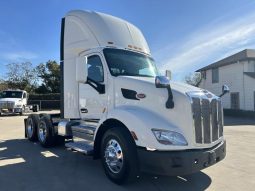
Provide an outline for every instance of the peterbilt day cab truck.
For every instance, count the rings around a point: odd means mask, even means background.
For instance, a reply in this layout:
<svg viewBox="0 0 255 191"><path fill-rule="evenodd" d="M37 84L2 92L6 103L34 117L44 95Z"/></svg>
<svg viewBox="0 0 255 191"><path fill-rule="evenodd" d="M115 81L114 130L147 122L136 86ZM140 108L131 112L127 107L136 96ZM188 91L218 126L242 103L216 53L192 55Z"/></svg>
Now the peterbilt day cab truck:
<svg viewBox="0 0 255 191"><path fill-rule="evenodd" d="M49 147L54 145L59 137L64 137L66 147L94 157L94 159L101 159L104 170L109 179L118 184L135 179L140 172L144 172L162 175L181 175L193 173L212 165L224 159L226 152L226 145L223 133L223 112L220 98L205 90L181 83L169 82L168 78L159 74L144 36L139 29L127 21L102 13L78 10L69 12L62 20L60 53L61 57L61 103L60 114L50 114L30 115L25 121L25 136L32 141L39 141L43 147ZM224 87L223 93L227 92Z"/></svg>
<svg viewBox="0 0 255 191"><path fill-rule="evenodd" d="M37 112L39 110L39 106L37 105L27 105L28 101L28 94L26 91L17 89L19 90L7 90L0 92L0 115L5 114L15 114L17 113L21 115L26 111L30 110L31 109L35 112Z"/></svg>

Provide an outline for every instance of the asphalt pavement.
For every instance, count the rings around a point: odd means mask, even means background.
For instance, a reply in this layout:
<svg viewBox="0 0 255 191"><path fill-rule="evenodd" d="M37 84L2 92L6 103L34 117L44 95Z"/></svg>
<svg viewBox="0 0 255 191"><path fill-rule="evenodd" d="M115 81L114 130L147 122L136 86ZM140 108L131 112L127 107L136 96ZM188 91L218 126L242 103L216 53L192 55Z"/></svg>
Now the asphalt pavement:
<svg viewBox="0 0 255 191"><path fill-rule="evenodd" d="M190 191L211 190L215 191L224 190L234 191L249 190L254 190L255 186L255 120L235 118L225 118L225 124L224 131L227 142L227 155L225 159L217 164L195 174L179 177L165 177L161 176L157 177L150 175L143 174L136 182L122 186L115 185L107 179L103 171L100 160L93 160L92 157L85 156L80 153L68 150L63 145L48 149L43 148L37 143L30 142L24 138L24 118L27 116L0 116L0 191L54 191L77 190L94 191L105 191L140 190L152 191L156 190L165 191Z"/></svg>

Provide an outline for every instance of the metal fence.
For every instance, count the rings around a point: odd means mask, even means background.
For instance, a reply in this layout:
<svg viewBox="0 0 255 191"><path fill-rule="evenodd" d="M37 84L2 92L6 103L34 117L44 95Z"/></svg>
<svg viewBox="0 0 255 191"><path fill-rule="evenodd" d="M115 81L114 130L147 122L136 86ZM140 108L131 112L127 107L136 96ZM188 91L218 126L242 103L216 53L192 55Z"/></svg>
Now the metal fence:
<svg viewBox="0 0 255 191"><path fill-rule="evenodd" d="M35 104L39 105L39 109L41 110L52 109L60 109L60 100L29 100L28 103L28 105L31 105Z"/></svg>

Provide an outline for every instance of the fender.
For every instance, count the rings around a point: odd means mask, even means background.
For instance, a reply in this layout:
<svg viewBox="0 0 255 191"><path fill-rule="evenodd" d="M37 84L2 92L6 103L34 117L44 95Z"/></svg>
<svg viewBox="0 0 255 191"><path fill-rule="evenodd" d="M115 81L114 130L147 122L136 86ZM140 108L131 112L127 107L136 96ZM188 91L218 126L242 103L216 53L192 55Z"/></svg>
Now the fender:
<svg viewBox="0 0 255 191"><path fill-rule="evenodd" d="M108 119L115 119L119 121L125 125L128 129L129 131L133 131L136 135L138 139L137 141L136 139L136 145L142 147L146 147L159 150L166 150L173 149L173 146L165 145L160 144L156 139L154 135L151 130L153 128L163 129L170 130L181 133L183 133L179 128L171 124L163 118L155 113L146 109L135 106L122 106L118 107L115 107L113 110L109 111L107 115L99 121L99 124L97 129L96 130L94 139L97 135L97 133L102 124ZM174 149L183 149L185 148L181 147L174 146Z"/></svg>

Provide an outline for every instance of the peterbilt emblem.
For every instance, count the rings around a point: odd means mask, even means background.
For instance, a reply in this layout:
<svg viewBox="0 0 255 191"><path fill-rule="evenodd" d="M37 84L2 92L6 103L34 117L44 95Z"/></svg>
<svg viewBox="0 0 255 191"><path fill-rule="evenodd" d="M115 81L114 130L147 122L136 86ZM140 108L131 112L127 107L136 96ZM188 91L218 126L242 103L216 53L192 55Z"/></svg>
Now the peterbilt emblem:
<svg viewBox="0 0 255 191"><path fill-rule="evenodd" d="M136 96L137 99L142 99L146 97L146 95L142 93L138 93Z"/></svg>
<svg viewBox="0 0 255 191"><path fill-rule="evenodd" d="M201 91L206 95L207 98L212 98L213 96L211 93L206 90Z"/></svg>
<svg viewBox="0 0 255 191"><path fill-rule="evenodd" d="M212 94L208 93L206 94L207 98L212 98L213 97Z"/></svg>

